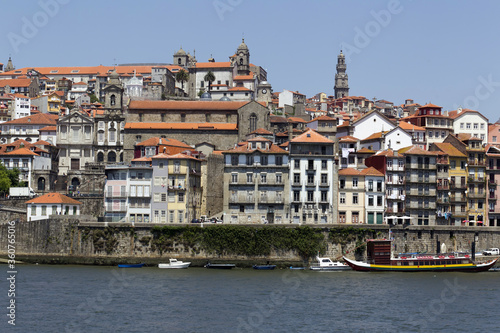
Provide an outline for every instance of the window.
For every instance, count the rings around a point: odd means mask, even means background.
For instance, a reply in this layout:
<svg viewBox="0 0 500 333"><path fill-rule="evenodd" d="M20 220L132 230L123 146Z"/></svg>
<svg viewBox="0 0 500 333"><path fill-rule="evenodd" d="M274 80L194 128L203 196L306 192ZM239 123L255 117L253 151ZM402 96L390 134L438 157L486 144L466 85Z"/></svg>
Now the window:
<svg viewBox="0 0 500 333"><path fill-rule="evenodd" d="M321 200L322 202L326 202L327 200L327 193L329 192L325 191L321 191Z"/></svg>
<svg viewBox="0 0 500 333"><path fill-rule="evenodd" d="M236 155L231 155L231 165L236 166L238 165L238 156Z"/></svg>
<svg viewBox="0 0 500 333"><path fill-rule="evenodd" d="M41 210L41 215L47 215L47 207L45 206L41 206L42 212Z"/></svg>
<svg viewBox="0 0 500 333"><path fill-rule="evenodd" d="M231 182L233 183L237 183L238 179L238 174L236 173L232 173L231 176Z"/></svg>
<svg viewBox="0 0 500 333"><path fill-rule="evenodd" d="M340 189L344 189L345 187L345 179L341 178L340 180L339 178L339 187Z"/></svg>
<svg viewBox="0 0 500 333"><path fill-rule="evenodd" d="M282 165L283 163L283 157L281 156L277 156L275 157L276 163L276 165Z"/></svg>
<svg viewBox="0 0 500 333"><path fill-rule="evenodd" d="M253 181L253 174L251 173L247 173L247 183L252 183Z"/></svg>
<svg viewBox="0 0 500 333"><path fill-rule="evenodd" d="M178 195L178 202L184 202L184 194L183 192L179 192Z"/></svg>
<svg viewBox="0 0 500 333"><path fill-rule="evenodd" d="M466 123L466 129L471 129L471 123Z"/></svg>
<svg viewBox="0 0 500 333"><path fill-rule="evenodd" d="M369 195L368 198L368 206L374 206L374 197L373 195Z"/></svg>
<svg viewBox="0 0 500 333"><path fill-rule="evenodd" d="M169 222L172 223L174 222L174 210L170 210L169 213Z"/></svg>
<svg viewBox="0 0 500 333"><path fill-rule="evenodd" d="M253 165L254 161L253 156L247 156L246 160L246 164L250 166L251 165Z"/></svg>
<svg viewBox="0 0 500 333"><path fill-rule="evenodd" d="M295 169L299 169L300 167L300 160L294 160L294 167Z"/></svg>
<svg viewBox="0 0 500 333"><path fill-rule="evenodd" d="M326 160L322 160L321 163L321 169L325 170L326 168L327 170L327 162Z"/></svg>
<svg viewBox="0 0 500 333"><path fill-rule="evenodd" d="M340 201L339 200L340 204L345 204L346 198L346 194L344 193L340 193L340 197L339 195Z"/></svg>
<svg viewBox="0 0 500 333"><path fill-rule="evenodd" d="M282 183L282 175L281 173L277 173L275 177L276 177L276 183L278 184Z"/></svg>
<svg viewBox="0 0 500 333"><path fill-rule="evenodd" d="M485 124L483 123L480 124L480 129L483 130L485 129Z"/></svg>
<svg viewBox="0 0 500 333"><path fill-rule="evenodd" d="M294 191L293 194L293 201L297 202L300 201L300 191Z"/></svg>
<svg viewBox="0 0 500 333"><path fill-rule="evenodd" d="M474 123L473 125L473 129L477 130L478 128L478 123Z"/></svg>
<svg viewBox="0 0 500 333"><path fill-rule="evenodd" d="M357 193L353 193L352 202L354 205L358 204L358 195Z"/></svg>
<svg viewBox="0 0 500 333"><path fill-rule="evenodd" d="M175 192L169 192L168 195L168 202L175 202ZM163 197L163 194L162 195Z"/></svg>
<svg viewBox="0 0 500 333"><path fill-rule="evenodd" d="M307 194L307 201L311 202L314 201L314 191L308 191Z"/></svg>
<svg viewBox="0 0 500 333"><path fill-rule="evenodd" d="M261 161L261 165L264 166L268 165L268 157L266 156L260 156Z"/></svg>
<svg viewBox="0 0 500 333"><path fill-rule="evenodd" d="M383 197L381 196L377 196L377 206L379 206L379 207L383 205L382 200Z"/></svg>
<svg viewBox="0 0 500 333"><path fill-rule="evenodd" d="M167 200L167 193L161 193L161 202L166 202Z"/></svg>
<svg viewBox="0 0 500 333"><path fill-rule="evenodd" d="M294 173L293 183L295 184L299 184L300 182L300 173Z"/></svg>
<svg viewBox="0 0 500 333"><path fill-rule="evenodd" d="M33 205L31 207L31 214L32 216L36 216L36 207L37 206Z"/></svg>
<svg viewBox="0 0 500 333"><path fill-rule="evenodd" d="M251 133L257 129L257 116L254 114L252 114L249 119L249 129Z"/></svg>
<svg viewBox="0 0 500 333"><path fill-rule="evenodd" d="M261 173L260 178L262 184L266 184L267 182L267 173Z"/></svg>
<svg viewBox="0 0 500 333"><path fill-rule="evenodd" d="M464 129L464 123L460 123L460 129Z"/></svg>
<svg viewBox="0 0 500 333"><path fill-rule="evenodd" d="M497 140L497 136L493 136L492 139L493 142L496 142Z"/></svg>
<svg viewBox="0 0 500 333"><path fill-rule="evenodd" d="M353 177L352 182L353 188L357 188L358 186L358 179L357 177Z"/></svg>
<svg viewBox="0 0 500 333"><path fill-rule="evenodd" d="M374 184L373 180L369 180L368 185L368 189L369 191L373 191L373 187L374 189L373 184Z"/></svg>

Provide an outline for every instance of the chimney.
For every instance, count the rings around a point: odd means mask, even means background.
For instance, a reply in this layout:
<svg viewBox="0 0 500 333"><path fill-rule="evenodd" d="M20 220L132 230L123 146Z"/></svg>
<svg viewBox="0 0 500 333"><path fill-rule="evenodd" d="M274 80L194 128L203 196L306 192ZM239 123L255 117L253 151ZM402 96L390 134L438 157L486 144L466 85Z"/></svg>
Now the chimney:
<svg viewBox="0 0 500 333"><path fill-rule="evenodd" d="M293 127L291 123L288 123L288 139L290 142L293 138Z"/></svg>

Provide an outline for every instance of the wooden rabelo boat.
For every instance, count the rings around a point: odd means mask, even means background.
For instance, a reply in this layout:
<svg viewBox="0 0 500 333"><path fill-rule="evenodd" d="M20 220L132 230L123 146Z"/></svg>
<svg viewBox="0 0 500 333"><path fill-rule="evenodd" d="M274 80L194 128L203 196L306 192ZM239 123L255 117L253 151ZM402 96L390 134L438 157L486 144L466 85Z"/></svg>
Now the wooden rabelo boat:
<svg viewBox="0 0 500 333"><path fill-rule="evenodd" d="M346 263L353 269L359 271L386 271L409 272L432 271L453 271L476 272L486 271L493 267L498 259L480 263L475 261L470 255L454 253L438 254L431 255L429 254L403 254L396 257L391 256L391 240L367 240L367 262L361 262L343 257Z"/></svg>

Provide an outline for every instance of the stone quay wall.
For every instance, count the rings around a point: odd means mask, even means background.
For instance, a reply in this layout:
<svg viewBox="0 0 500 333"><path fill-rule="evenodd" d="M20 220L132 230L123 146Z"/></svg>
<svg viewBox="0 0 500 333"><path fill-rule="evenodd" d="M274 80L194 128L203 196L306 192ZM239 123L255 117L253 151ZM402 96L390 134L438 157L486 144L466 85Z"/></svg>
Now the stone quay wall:
<svg viewBox="0 0 500 333"><path fill-rule="evenodd" d="M267 256L218 254L205 252L195 243L187 245L178 243L174 240L161 249L154 245L152 229L155 224L104 223L88 222L95 220L90 216L81 216L77 219L64 216L57 216L50 220L15 223L15 237L16 259L28 262L63 264L91 264L114 265L118 263L131 263L144 262L148 264L156 264L174 258L191 261L193 266L201 265L210 260L251 264L258 262L272 261L279 264L287 265L314 261L314 255L306 259L294 250L284 251L273 251ZM422 227L411 226L407 227L397 226L390 229L388 225L369 225L357 226L335 225L314 226L324 235L324 251L320 254L336 260L344 254L351 258L355 256L359 259L365 254L365 248L359 249L367 238L393 238L393 252L419 252L436 253L438 248L444 243L448 251L470 251L472 242L476 239L476 250L500 246L500 228L488 227L448 227L444 226ZM0 224L0 258L7 258L9 223L4 220ZM191 228L218 228L222 225L212 224L190 225ZM260 226L250 225L246 228L268 228L273 226ZM331 239L332 230L341 236ZM281 225L286 228L296 228L296 225ZM182 230L186 225L176 225Z"/></svg>

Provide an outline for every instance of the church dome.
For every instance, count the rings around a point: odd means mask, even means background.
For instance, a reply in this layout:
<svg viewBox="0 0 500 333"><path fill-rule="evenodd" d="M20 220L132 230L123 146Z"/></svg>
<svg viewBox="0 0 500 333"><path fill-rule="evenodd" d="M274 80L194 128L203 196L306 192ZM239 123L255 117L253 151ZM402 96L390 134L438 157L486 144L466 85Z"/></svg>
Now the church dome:
<svg viewBox="0 0 500 333"><path fill-rule="evenodd" d="M226 96L224 96L220 98L219 101L231 101L231 99L230 99Z"/></svg>
<svg viewBox="0 0 500 333"><path fill-rule="evenodd" d="M202 94L200 98L200 100L205 101L211 101L212 99L211 94L207 92L206 92Z"/></svg>
<svg viewBox="0 0 500 333"><path fill-rule="evenodd" d="M119 75L116 71L116 69L112 69L114 70L110 73L110 76L109 74L110 79L119 79Z"/></svg>
<svg viewBox="0 0 500 333"><path fill-rule="evenodd" d="M238 47L238 50L248 50L248 46L245 44L244 39L243 37L242 42Z"/></svg>
<svg viewBox="0 0 500 333"><path fill-rule="evenodd" d="M176 54L175 53L176 57L178 55L186 55L186 53L182 48L182 46Z"/></svg>

